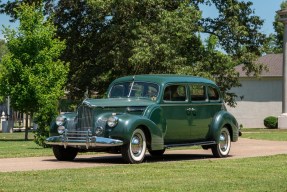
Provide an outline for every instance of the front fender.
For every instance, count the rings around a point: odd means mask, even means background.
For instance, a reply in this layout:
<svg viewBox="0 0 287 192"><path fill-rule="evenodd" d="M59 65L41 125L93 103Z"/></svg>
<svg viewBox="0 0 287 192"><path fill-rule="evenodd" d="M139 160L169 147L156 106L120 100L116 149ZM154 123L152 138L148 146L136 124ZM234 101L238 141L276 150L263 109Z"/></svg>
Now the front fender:
<svg viewBox="0 0 287 192"><path fill-rule="evenodd" d="M219 139L221 128L226 127L229 129L231 136L231 140L234 142L238 140L239 135L239 131L238 124L234 116L228 112L226 111L220 111L213 117L211 125L211 133L212 133L211 137L218 143L219 143Z"/></svg>
<svg viewBox="0 0 287 192"><path fill-rule="evenodd" d="M119 121L117 126L111 131L110 135L111 137L120 138L125 142L123 143L127 143L129 142L133 132L135 129L140 127L146 133L146 137L150 137L150 141L151 149L154 150L159 150L164 148L163 135L162 131L161 130L154 122L147 118L143 116L141 116L130 114L123 114L118 116L119 117Z"/></svg>

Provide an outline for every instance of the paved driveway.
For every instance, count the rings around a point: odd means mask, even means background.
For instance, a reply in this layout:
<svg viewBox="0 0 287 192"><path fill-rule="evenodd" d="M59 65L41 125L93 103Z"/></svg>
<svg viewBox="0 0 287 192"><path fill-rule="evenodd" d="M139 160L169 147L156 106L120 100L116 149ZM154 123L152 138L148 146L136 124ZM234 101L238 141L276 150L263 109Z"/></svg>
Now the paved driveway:
<svg viewBox="0 0 287 192"><path fill-rule="evenodd" d="M0 159L0 172L24 171L35 170L61 169L68 168L81 168L86 167L109 166L113 166L125 163L121 160L121 155L101 154L96 156L86 155L81 155L76 158L74 162L62 162L55 160L54 156L44 157L16 158ZM232 144L230 155L229 159L238 158L252 157L273 155L280 154L287 154L287 141L282 142L276 141L250 140L250 139L240 138L238 142ZM151 158L148 154L144 162L152 162L175 161L192 160L211 159L213 158L211 150L168 150L163 157L159 158Z"/></svg>

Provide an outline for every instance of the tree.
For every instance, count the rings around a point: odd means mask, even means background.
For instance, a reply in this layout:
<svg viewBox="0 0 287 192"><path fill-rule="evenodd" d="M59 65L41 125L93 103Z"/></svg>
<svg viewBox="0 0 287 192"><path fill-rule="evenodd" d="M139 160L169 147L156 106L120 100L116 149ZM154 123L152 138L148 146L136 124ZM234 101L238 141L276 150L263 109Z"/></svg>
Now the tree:
<svg viewBox="0 0 287 192"><path fill-rule="evenodd" d="M0 39L0 62L2 58L8 51L5 41L5 40Z"/></svg>
<svg viewBox="0 0 287 192"><path fill-rule="evenodd" d="M13 109L32 116L36 114L38 118L38 122L40 126L37 130L47 133L46 129L54 115L57 109L57 104L59 97L63 95L63 87L65 83L68 70L68 68L63 62L58 59L61 53L65 48L65 43L54 37L55 35L56 29L50 21L45 19L42 13L42 6L36 7L35 4L30 5L23 3L16 9L17 19L19 17L20 25L17 31L7 28L4 29L4 34L7 41L7 46L9 51L3 58L0 66L1 70L0 77L0 94L6 96L10 96ZM26 121L25 139L28 140L28 126Z"/></svg>
<svg viewBox="0 0 287 192"><path fill-rule="evenodd" d="M269 37L270 41L269 48L269 52L276 53L282 53L283 51L283 44L284 28L284 24L280 21L278 20L280 19L278 14L275 14L275 22L274 20L273 25L275 32L275 34L271 34ZM287 8L287 2L286 0L281 3L280 8L283 9Z"/></svg>
<svg viewBox="0 0 287 192"><path fill-rule="evenodd" d="M230 105L234 104L234 94L229 92L230 88L239 85L238 76L234 70L234 66L243 64L247 74L258 75L263 69L263 65L255 65L253 61L263 52L268 38L260 32L263 21L254 12L251 8L252 2L246 2L238 0L158 0L154 1L148 0L144 1L128 0L60 0L55 2L54 13L54 22L57 27L57 35L67 42L67 47L61 57L65 62L70 62L70 70L67 85L71 95L78 98L83 96L87 89L99 91L100 96L104 93L108 83L115 78L123 75L145 73L181 73L206 76L215 80L221 87ZM203 18L201 14L202 6L213 6L218 13L214 18ZM14 6L5 5L6 12Z"/></svg>
<svg viewBox="0 0 287 192"><path fill-rule="evenodd" d="M233 0L216 0L166 1L162 0L152 1L116 0L104 1L100 0L80 1L60 1L55 9L55 20L60 38L67 40L68 47L65 51L62 58L66 61L71 62L71 70L69 76L69 86L71 93L79 97L89 88L103 93L109 82L116 77L129 74L150 73L181 73L208 76L219 83L229 102L232 106L235 95L227 92L230 88L239 85L238 76L234 70L234 66L244 64L246 72L257 74L263 69L263 65L254 65L253 61L263 52L262 47L266 42L266 36L259 32L263 22L254 12L251 8L252 3ZM200 12L200 5L213 6L218 10L218 17L212 18L202 18ZM201 34L206 33L208 37L217 40L212 50L202 40Z"/></svg>
<svg viewBox="0 0 287 192"><path fill-rule="evenodd" d="M44 9L42 9L44 15L48 15L52 13L53 12L54 0L13 0L9 0L2 3L2 0L0 0L0 13L2 14L6 14L10 16L12 22L16 21L18 19L18 15L16 10L18 9L20 5L24 3L28 5L34 5L37 7L42 6L43 4Z"/></svg>
<svg viewBox="0 0 287 192"><path fill-rule="evenodd" d="M5 41L6 40L1 40L0 38L0 63L2 59L2 58L8 51ZM0 95L0 103L4 101L4 97Z"/></svg>
<svg viewBox="0 0 287 192"><path fill-rule="evenodd" d="M192 7L188 6L188 1L176 6L171 3L166 1L148 1L138 2L129 0L123 1L114 1L60 1L55 10L55 23L58 29L58 34L62 39L66 39L68 47L63 54L63 59L70 62L71 66L69 77L69 89L73 95L81 97L87 89L96 90L103 94L109 82L119 76L130 74L170 72L174 72L174 69L184 65L187 60L181 54L185 47L189 39L195 39L200 38L193 34L200 30L197 24L201 14Z"/></svg>

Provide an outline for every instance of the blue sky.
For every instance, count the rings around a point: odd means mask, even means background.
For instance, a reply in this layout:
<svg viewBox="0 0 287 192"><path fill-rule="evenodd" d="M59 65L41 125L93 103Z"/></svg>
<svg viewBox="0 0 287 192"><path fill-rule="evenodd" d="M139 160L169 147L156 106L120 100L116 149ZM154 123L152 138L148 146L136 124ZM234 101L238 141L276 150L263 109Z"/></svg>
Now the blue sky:
<svg viewBox="0 0 287 192"><path fill-rule="evenodd" d="M272 23L273 23L276 12L276 11L280 9L280 4L285 0L248 0L252 2L253 2L253 6L252 7L254 10L256 15L260 16L264 21L264 24L262 28L262 32L266 34L269 34L274 32ZM3 30L2 25L9 26L9 25L14 28L18 25L17 24L9 22L9 17L5 15L1 14L0 15L0 28L1 30L0 35L0 39L3 39L2 28ZM203 15L205 16L214 15L213 10L211 9L204 9L203 11ZM243 0L246 1L248 1L247 0Z"/></svg>
<svg viewBox="0 0 287 192"><path fill-rule="evenodd" d="M264 24L262 28L262 32L266 34L269 34L274 32L273 26L273 22L275 17L276 11L280 10L280 4L285 1L283 0L251 0L249 1L253 2L253 6L252 6L254 10L256 15L260 16L264 21ZM245 1L247 0L243 0Z"/></svg>

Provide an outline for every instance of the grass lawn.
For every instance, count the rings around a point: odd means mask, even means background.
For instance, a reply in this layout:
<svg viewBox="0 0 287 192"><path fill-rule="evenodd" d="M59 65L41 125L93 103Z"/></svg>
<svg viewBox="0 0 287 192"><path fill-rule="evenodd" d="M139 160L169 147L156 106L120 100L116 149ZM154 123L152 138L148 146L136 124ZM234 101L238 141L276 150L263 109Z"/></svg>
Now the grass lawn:
<svg viewBox="0 0 287 192"><path fill-rule="evenodd" d="M257 129L251 128L253 129L243 129L241 130L243 134L242 136L243 138L256 139L266 140L279 141L287 141L287 129Z"/></svg>
<svg viewBox="0 0 287 192"><path fill-rule="evenodd" d="M114 191L216 191L287 191L287 155L276 155L276 156L236 159L187 160L176 161L172 162L157 162L132 165L118 165L103 167L99 167L75 169L70 169L35 171L0 173L0 192L19 191ZM51 149L44 149L36 145L32 140L34 134L30 133L30 141L23 141L24 133L3 134L0 134L0 158L9 157L39 156L46 155L52 155ZM287 140L287 130L247 129L243 129L243 137L250 138L274 140Z"/></svg>
<svg viewBox="0 0 287 192"><path fill-rule="evenodd" d="M275 156L261 157L255 158L233 159L196 160L184 161L146 163L134 165L122 165L77 169L67 169L57 170L39 171L0 173L1 182L0 183L0 191L22 191L80 191L154 191L228 191L280 191L285 192L287 189L287 155L277 155Z"/></svg>
<svg viewBox="0 0 287 192"><path fill-rule="evenodd" d="M49 148L44 149L33 142L34 137L33 133L29 133L29 141L25 141L24 138L24 132L16 132L14 133L0 133L0 158L6 158L23 157L27 157L46 156L53 155L52 150Z"/></svg>

